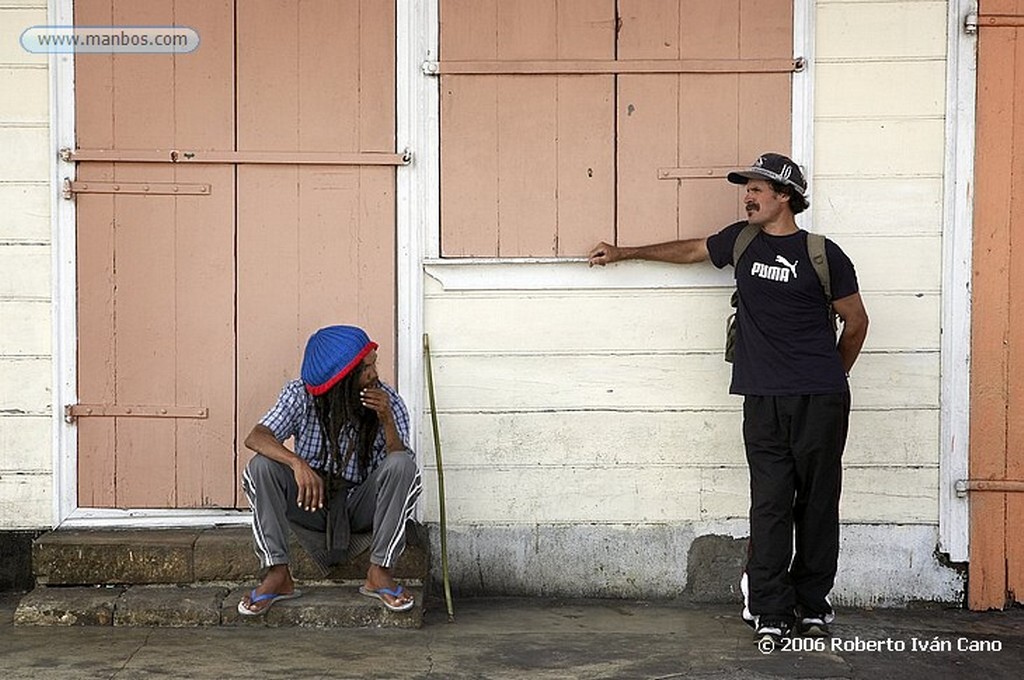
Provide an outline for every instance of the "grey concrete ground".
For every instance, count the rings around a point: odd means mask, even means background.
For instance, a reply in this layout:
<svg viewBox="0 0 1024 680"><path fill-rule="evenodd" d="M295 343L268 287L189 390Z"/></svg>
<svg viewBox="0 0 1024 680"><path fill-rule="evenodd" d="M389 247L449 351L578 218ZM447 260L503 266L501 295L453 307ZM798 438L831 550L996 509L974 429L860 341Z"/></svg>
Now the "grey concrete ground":
<svg viewBox="0 0 1024 680"><path fill-rule="evenodd" d="M931 609L842 611L826 650L788 649L762 654L753 643L750 630L738 620L736 606L703 606L606 600L564 601L513 599L474 599L455 602L456 623L448 623L442 603L431 602L424 627L418 630L271 628L119 628L107 626L63 627L14 627L11 622L18 594L0 594L0 679L266 678L531 678L698 679L839 678L889 679L980 678L987 680L1024 677L1024 610L980 614L956 610Z"/></svg>

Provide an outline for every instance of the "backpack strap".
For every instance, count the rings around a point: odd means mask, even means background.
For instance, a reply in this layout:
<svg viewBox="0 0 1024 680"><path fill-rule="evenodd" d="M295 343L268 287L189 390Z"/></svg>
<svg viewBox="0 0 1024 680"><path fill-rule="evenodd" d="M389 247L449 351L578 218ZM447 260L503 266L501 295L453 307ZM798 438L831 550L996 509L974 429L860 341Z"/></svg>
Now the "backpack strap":
<svg viewBox="0 0 1024 680"><path fill-rule="evenodd" d="M748 223L743 228L738 235L734 244L732 262L734 268L742 255L753 240L761 230L760 225L753 225Z"/></svg>
<svg viewBox="0 0 1024 680"><path fill-rule="evenodd" d="M825 249L825 237L821 234L812 233L808 232L807 243L808 251L811 261L812 266L820 281L827 301L831 307L832 298L830 274Z"/></svg>
<svg viewBox="0 0 1024 680"><path fill-rule="evenodd" d="M812 266L821 283L824 292L833 331L838 330L838 316L835 312L832 303L831 278L825 248L825 237L821 234L808 232L807 247Z"/></svg>

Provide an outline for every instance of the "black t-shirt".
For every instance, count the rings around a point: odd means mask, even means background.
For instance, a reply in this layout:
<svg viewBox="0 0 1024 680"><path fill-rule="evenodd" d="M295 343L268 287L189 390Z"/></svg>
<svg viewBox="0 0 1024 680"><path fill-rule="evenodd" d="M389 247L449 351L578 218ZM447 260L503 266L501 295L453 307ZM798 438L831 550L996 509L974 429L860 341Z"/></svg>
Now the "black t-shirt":
<svg viewBox="0 0 1024 680"><path fill-rule="evenodd" d="M759 232L742 255L735 268L735 276L740 299L737 315L737 338L730 391L734 394L773 396L821 394L848 391L848 384L829 317L823 287L811 264L807 247L807 231L800 230L793 234L779 237ZM829 266L833 299L840 299L858 292L858 283L852 262L836 244L826 239L826 254ZM711 262L720 269L731 263L734 241L747 222L737 222L706 239Z"/></svg>

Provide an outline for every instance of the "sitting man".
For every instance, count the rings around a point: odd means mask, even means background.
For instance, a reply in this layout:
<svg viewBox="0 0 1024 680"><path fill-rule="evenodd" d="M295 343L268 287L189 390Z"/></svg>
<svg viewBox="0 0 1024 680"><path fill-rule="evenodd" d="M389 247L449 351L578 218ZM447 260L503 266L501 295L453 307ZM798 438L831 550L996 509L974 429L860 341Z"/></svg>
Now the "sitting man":
<svg viewBox="0 0 1024 680"><path fill-rule="evenodd" d="M379 380L376 368L377 346L362 329L350 326L330 326L319 330L307 341L300 378L285 384L276 403L247 436L244 444L256 453L245 468L242 485L252 509L255 551L266 574L261 583L238 603L239 614L249 616L264 614L276 601L298 597L289 568L289 528L325 574L330 566L348 559L350 534L371 531L370 564L361 593L380 600L390 611L406 611L414 606L414 597L394 581L390 570L406 546L405 528L421 490L421 480L409 442L409 416L404 402L393 388ZM294 436L294 453L282 444Z"/></svg>

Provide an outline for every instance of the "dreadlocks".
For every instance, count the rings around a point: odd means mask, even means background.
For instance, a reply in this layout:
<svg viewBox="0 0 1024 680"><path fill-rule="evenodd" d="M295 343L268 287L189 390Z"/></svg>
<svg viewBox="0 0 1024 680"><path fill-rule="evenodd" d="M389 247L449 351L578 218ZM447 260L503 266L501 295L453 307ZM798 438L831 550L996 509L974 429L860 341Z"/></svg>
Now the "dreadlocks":
<svg viewBox="0 0 1024 680"><path fill-rule="evenodd" d="M362 367L350 373L325 393L314 397L314 403L321 428L321 443L318 461L320 469L330 476L340 475L347 466L353 455L357 455L360 467L365 470L369 468L372 445L379 426L377 414L371 409L366 408L361 404L359 378ZM349 430L347 451L339 450L343 430Z"/></svg>

